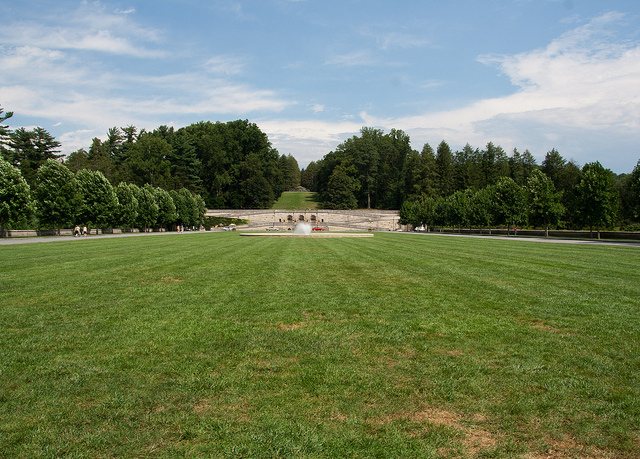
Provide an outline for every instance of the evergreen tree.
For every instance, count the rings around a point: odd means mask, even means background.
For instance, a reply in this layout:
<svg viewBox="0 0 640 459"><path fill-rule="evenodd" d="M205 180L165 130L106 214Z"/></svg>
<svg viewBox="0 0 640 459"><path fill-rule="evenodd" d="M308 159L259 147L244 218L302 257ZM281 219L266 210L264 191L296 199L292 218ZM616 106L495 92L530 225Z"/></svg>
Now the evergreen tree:
<svg viewBox="0 0 640 459"><path fill-rule="evenodd" d="M439 145L436 152L436 168L438 179L438 192L440 196L447 197L452 194L455 190L456 185L454 157L448 144L443 140Z"/></svg>
<svg viewBox="0 0 640 459"><path fill-rule="evenodd" d="M403 202L403 206L407 202L406 200L414 200L422 195L421 185L422 169L422 164L420 154L414 150L409 155L406 161L404 175L405 173L404 182L405 188L402 192L406 198L405 202Z"/></svg>
<svg viewBox="0 0 640 459"><path fill-rule="evenodd" d="M123 144L125 137L121 129L117 127L113 127L108 130L106 142L104 144L109 156L116 164L120 163L122 159L120 156L122 152Z"/></svg>
<svg viewBox="0 0 640 459"><path fill-rule="evenodd" d="M5 148L5 146L8 140L9 131L8 126L3 124L5 121L13 116L13 112L8 112L4 113L4 109L0 106L0 160L4 159L7 160L9 159L8 152Z"/></svg>
<svg viewBox="0 0 640 459"><path fill-rule="evenodd" d="M88 168L94 171L99 171L103 173L108 180L112 181L114 178L114 165L106 146L99 138L93 138L91 146L87 154L87 158Z"/></svg>
<svg viewBox="0 0 640 459"><path fill-rule="evenodd" d="M307 166L307 167L302 169L300 174L301 178L301 186L311 191L317 191L315 185L315 180L314 182L315 175L318 169L317 162L311 161Z"/></svg>
<svg viewBox="0 0 640 459"><path fill-rule="evenodd" d="M421 164L420 191L422 195L434 198L437 196L438 176L435 153L432 147L426 142L420 154Z"/></svg>
<svg viewBox="0 0 640 459"><path fill-rule="evenodd" d="M503 177L510 177L508 159L503 149L499 146L495 145L490 141L482 153L481 167L484 177L484 186L496 184Z"/></svg>
<svg viewBox="0 0 640 459"><path fill-rule="evenodd" d="M566 161L555 148L545 154L545 158L542 163L541 169L544 174L551 179L554 184L555 188L564 191L562 184L561 178L563 174L563 170L566 164Z"/></svg>
<svg viewBox="0 0 640 459"><path fill-rule="evenodd" d="M512 155L508 160L510 171L510 176L518 185L523 186L526 184L525 170L521 155L515 147Z"/></svg>
<svg viewBox="0 0 640 459"><path fill-rule="evenodd" d="M196 193L201 193L203 189L202 170L202 163L197 155L194 141L185 130L180 130L173 136L171 145L172 149L170 157L168 158L171 165L171 175L173 182L172 189L179 189L184 187Z"/></svg>
<svg viewBox="0 0 640 459"><path fill-rule="evenodd" d="M24 128L19 128L8 134L8 144L9 148L7 155L14 166L19 168L24 178L31 187L35 186L37 171L42 164L49 159L56 159L60 157L59 152L60 143L44 129L40 127L36 127L33 131L29 131Z"/></svg>
<svg viewBox="0 0 640 459"><path fill-rule="evenodd" d="M90 168L88 157L88 152L82 148L73 152L67 156L64 162L65 164L73 174L77 174L81 169Z"/></svg>

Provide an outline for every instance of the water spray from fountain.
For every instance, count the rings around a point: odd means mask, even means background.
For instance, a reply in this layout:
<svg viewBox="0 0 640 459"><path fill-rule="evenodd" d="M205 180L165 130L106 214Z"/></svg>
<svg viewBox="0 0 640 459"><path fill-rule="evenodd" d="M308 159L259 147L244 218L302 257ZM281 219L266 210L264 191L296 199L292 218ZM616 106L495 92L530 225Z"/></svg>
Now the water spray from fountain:
<svg viewBox="0 0 640 459"><path fill-rule="evenodd" d="M298 222L295 226L293 230L293 234L304 235L308 235L310 234L312 229L310 224L306 222L302 221L303 222Z"/></svg>

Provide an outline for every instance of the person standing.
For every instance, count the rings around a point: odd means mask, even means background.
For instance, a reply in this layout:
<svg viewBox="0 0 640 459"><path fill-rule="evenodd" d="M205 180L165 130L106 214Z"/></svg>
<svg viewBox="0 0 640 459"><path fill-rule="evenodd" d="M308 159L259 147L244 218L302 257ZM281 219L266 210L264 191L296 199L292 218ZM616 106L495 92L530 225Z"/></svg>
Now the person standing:
<svg viewBox="0 0 640 459"><path fill-rule="evenodd" d="M86 237L87 235L87 228L85 225L82 230L83 237Z"/></svg>

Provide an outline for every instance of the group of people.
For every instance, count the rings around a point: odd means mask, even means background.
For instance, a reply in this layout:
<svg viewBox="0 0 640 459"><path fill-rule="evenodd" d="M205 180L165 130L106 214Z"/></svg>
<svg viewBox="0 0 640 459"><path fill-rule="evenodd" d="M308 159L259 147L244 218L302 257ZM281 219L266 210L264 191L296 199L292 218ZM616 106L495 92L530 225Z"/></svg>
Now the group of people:
<svg viewBox="0 0 640 459"><path fill-rule="evenodd" d="M77 224L74 229L74 237L80 237L81 235L84 237L88 236L87 235L87 228L85 225L81 230L79 226Z"/></svg>

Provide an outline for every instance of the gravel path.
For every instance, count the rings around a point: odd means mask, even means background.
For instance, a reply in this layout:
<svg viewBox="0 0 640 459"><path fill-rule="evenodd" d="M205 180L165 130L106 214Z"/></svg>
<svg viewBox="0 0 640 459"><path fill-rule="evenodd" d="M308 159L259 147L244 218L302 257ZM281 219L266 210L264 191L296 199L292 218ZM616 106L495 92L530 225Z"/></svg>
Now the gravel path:
<svg viewBox="0 0 640 459"><path fill-rule="evenodd" d="M188 231L183 233L173 232L162 232L140 233L126 233L110 234L90 235L86 237L62 236L23 237L10 238L0 238L0 245L11 245L32 243L53 242L77 242L91 240L108 238L131 237L162 236L184 236L194 234L201 234L201 231Z"/></svg>

